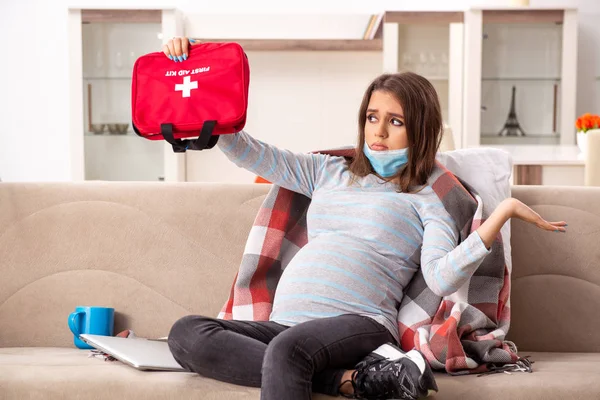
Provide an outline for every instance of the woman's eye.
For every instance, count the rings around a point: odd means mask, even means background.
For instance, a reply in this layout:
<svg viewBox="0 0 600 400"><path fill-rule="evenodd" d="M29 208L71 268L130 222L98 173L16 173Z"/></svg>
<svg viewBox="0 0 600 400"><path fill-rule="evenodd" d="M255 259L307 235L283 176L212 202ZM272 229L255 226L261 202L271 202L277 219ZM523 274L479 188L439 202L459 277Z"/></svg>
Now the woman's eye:
<svg viewBox="0 0 600 400"><path fill-rule="evenodd" d="M374 122L378 119L372 114L367 116L367 120L370 122Z"/></svg>
<svg viewBox="0 0 600 400"><path fill-rule="evenodd" d="M400 127L404 125L404 123L398 119L394 118L391 121L394 126L396 126Z"/></svg>

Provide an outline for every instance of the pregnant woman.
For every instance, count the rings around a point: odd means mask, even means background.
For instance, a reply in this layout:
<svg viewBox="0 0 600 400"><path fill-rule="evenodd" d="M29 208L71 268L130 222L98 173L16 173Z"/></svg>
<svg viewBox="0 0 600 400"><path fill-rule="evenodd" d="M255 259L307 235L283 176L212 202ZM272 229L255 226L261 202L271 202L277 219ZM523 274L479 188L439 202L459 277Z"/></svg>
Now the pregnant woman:
<svg viewBox="0 0 600 400"><path fill-rule="evenodd" d="M454 292L466 282L489 253L489 248L505 222L514 217L533 223L545 230L565 231L565 222L548 222L518 200L510 198L501 203L488 219L459 245L459 230L431 186L430 178L436 166L435 159L442 130L442 116L436 91L428 80L414 73L380 75L368 86L359 109L356 156L352 161L327 155L296 153L275 147L255 139L245 132L221 136L217 146L235 164L278 185L312 198L307 215L308 243L300 249L284 270L278 284L269 321L222 320L203 316L187 316L176 322L169 335L169 346L176 360L187 370L222 381L261 388L261 398L267 400L306 400L315 392L361 399L420 398L437 389L431 370L424 357L416 350L404 353L396 347L399 340L397 317L404 290L418 269L422 269L427 285L438 295L445 296ZM190 41L186 38L173 38L162 50L172 61L186 63ZM290 123L296 117L290 110ZM345 118L332 113L331 118Z"/></svg>

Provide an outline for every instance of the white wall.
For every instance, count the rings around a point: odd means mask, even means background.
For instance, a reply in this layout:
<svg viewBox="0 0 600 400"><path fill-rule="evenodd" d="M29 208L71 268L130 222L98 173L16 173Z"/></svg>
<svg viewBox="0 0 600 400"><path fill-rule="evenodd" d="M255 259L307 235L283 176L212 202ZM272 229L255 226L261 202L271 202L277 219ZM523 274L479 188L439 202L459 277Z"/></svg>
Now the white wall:
<svg viewBox="0 0 600 400"><path fill-rule="evenodd" d="M333 1L307 0L300 2L229 0L220 1L166 0L161 1L143 0L99 1L53 0L8 0L0 3L0 36L3 40L3 62L0 67L0 178L6 181L71 181L69 126L67 8L72 7L95 8L159 8L167 6L178 7L185 14L212 13L226 13L233 8L237 14L252 13L256 14L297 12L310 13L367 13L388 10L422 9L426 10L462 9L471 4L501 5L509 2L502 0L425 0L418 2L401 2L397 0L382 0L375 3L362 0L345 0L342 6ZM600 62L597 50L600 46L600 0L531 0L532 6L574 6L580 9L579 86L577 113L600 111L600 96L596 94L600 84L592 85L594 76L600 75ZM346 118L354 119L353 115Z"/></svg>
<svg viewBox="0 0 600 400"><path fill-rule="evenodd" d="M67 36L65 7L55 6L48 2L40 1L4 1L0 3L0 33L5 49L0 66L0 177L3 181L45 181L70 179L69 141L68 128L69 119L67 77Z"/></svg>

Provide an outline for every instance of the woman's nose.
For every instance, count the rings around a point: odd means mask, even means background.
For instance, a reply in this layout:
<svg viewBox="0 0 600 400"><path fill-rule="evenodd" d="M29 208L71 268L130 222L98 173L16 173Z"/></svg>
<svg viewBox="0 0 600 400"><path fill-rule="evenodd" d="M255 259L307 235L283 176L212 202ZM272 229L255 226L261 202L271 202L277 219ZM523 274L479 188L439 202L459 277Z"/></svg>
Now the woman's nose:
<svg viewBox="0 0 600 400"><path fill-rule="evenodd" d="M384 138L387 137L387 132L385 128L386 127L381 126L379 127L378 127L375 133L375 136L378 137Z"/></svg>

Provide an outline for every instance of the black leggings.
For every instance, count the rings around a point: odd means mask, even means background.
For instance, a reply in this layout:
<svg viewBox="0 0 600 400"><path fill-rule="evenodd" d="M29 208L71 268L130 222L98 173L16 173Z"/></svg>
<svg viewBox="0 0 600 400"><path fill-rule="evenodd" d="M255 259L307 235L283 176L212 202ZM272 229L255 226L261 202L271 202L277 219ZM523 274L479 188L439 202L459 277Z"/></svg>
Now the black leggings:
<svg viewBox="0 0 600 400"><path fill-rule="evenodd" d="M357 315L347 314L336 317L317 319L289 327L270 321L249 321L223 320L200 316L187 316L177 321L170 331L168 343L173 356L182 367L197 374L222 381L246 386L261 387L261 399L277 400L286 399L293 400L310 399L312 391L330 395L337 396L343 373L381 345L395 340L387 328L370 318Z"/></svg>

